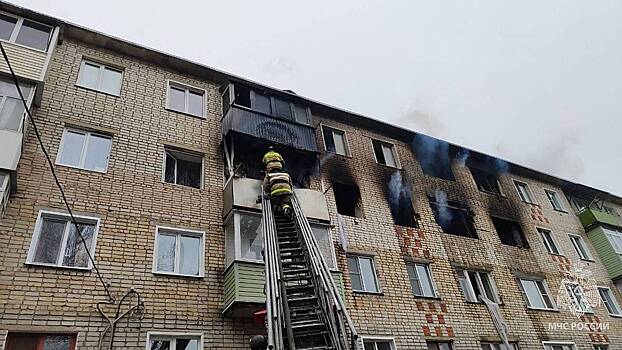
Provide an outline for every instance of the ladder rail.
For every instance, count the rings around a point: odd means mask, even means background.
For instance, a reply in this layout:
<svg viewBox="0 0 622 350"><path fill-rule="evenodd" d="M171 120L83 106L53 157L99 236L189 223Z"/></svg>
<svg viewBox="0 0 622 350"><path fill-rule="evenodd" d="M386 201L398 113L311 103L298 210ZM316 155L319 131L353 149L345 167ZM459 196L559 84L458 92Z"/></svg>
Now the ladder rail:
<svg viewBox="0 0 622 350"><path fill-rule="evenodd" d="M266 321L268 344L268 349L280 350L284 349L282 333L283 323L283 313L281 301L281 290L279 286L281 277L279 259L276 240L276 229L271 206L269 200L262 197L262 221L264 237L264 251L266 302L267 317Z"/></svg>

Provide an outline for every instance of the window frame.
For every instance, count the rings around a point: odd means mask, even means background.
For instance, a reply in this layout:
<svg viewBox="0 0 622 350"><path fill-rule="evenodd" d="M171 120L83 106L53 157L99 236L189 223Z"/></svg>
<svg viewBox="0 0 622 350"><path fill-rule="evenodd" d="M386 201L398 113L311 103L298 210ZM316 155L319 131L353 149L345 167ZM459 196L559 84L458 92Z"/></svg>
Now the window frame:
<svg viewBox="0 0 622 350"><path fill-rule="evenodd" d="M28 95L23 95L26 102L27 107L30 108L32 104L37 87L37 86L27 82L18 82L20 90L23 93L22 87L28 87L29 91ZM6 128L0 128L0 130L10 131L15 132L23 132L26 118L26 109L21 115L19 127L15 130L10 129ZM9 97L0 95L0 113L5 105L7 99L13 97ZM10 79L6 77L0 77L0 80L5 80L8 84L14 85L14 82ZM17 100L22 101L18 97Z"/></svg>
<svg viewBox="0 0 622 350"><path fill-rule="evenodd" d="M492 273L488 271L468 269L458 269L458 281L463 294L465 300L469 303L482 303L484 302L479 300L478 295L475 295L475 291L473 287L470 279L468 275L468 272L476 273L476 281L478 284L477 288L485 293L485 289L481 278L481 274L486 274L491 284L491 290L494 295L494 299L490 300L498 305L502 304L494 278L492 277ZM467 293L463 290L462 285L460 282L460 274L467 281L470 289L470 293L475 297L475 301L467 299Z"/></svg>
<svg viewBox="0 0 622 350"><path fill-rule="evenodd" d="M112 135L101 132L67 126L66 126L63 131L55 162L56 165L77 169L87 171L105 174L108 170L110 158L112 151L113 139ZM110 139L110 144L106 161L105 169L101 171L93 169L87 169L83 167L86 160L86 157L89 146L89 141L92 135L98 136L100 137ZM66 136L68 132L78 133L85 135L83 146L80 157L79 165L74 165L62 163L61 160L65 144Z"/></svg>
<svg viewBox="0 0 622 350"><path fill-rule="evenodd" d="M540 277L518 276L517 279L518 285L526 305L528 309L536 310L551 311L557 311L559 310L554 298L552 296L551 292L545 279ZM538 291L540 298L540 300L545 307L537 307L532 305L529 299L527 292L523 286L522 281L534 282ZM546 303L540 289L537 285L538 281L541 283L549 299L552 306L551 308L546 307Z"/></svg>
<svg viewBox="0 0 622 350"><path fill-rule="evenodd" d="M153 275L174 276L196 278L203 278L205 275L205 248L206 232L201 230L197 230L170 226L156 225L154 238L152 270ZM199 271L198 275L185 274L177 272L179 270L180 254L180 246L179 241L181 236L195 237L200 239L199 266ZM168 234L175 234L176 239L174 263L174 267L173 272L162 271L158 271L157 266L157 259L159 251L159 238L161 229L166 230Z"/></svg>
<svg viewBox="0 0 622 350"><path fill-rule="evenodd" d="M375 257L371 255L359 254L354 253L352 254L347 254L346 259L351 257L356 258L358 273L360 275L361 283L363 290L358 290L353 288L352 283L351 284L352 291L356 293L377 294L382 294L382 288L379 282L376 263L375 262ZM377 291L366 290L365 282L361 270L360 260L361 258L365 259L369 259L371 261L372 271L374 275L374 280L377 287ZM352 273L348 266L348 274L350 278Z"/></svg>
<svg viewBox="0 0 622 350"><path fill-rule="evenodd" d="M616 253L621 256L622 256L622 244L618 245L618 243L610 236L614 236L617 238L622 242L622 232L620 231L605 227L602 227L604 233L607 238L608 241L615 253Z"/></svg>
<svg viewBox="0 0 622 350"><path fill-rule="evenodd" d="M570 350L576 350L576 346L574 342L560 341L544 341L542 342L543 348L545 350L552 350L554 345L555 346L566 346L570 347Z"/></svg>
<svg viewBox="0 0 622 350"><path fill-rule="evenodd" d="M503 349L500 347L505 345L501 342L497 342L484 341L480 342L480 349L485 350L487 350L483 347L487 345L489 350L495 350L495 346L499 346L499 349ZM513 348L509 350L518 350L520 349L517 343L518 342L514 342L510 341L509 343L512 347Z"/></svg>
<svg viewBox="0 0 622 350"><path fill-rule="evenodd" d="M375 162L380 165L395 169L401 169L401 163L398 156L397 147L395 143L371 137L369 137L371 143L370 144L372 149L371 149ZM376 142L380 143L380 146L386 145L390 145L391 151L393 155L396 164L394 166L386 164L380 163L377 158L374 147L374 142Z"/></svg>
<svg viewBox="0 0 622 350"><path fill-rule="evenodd" d="M434 344L435 345L437 349L441 349L439 345L439 344L448 345L449 349L450 350L454 350L453 341L449 340L427 340L426 338L426 345L427 349L430 349L430 345Z"/></svg>
<svg viewBox="0 0 622 350"><path fill-rule="evenodd" d="M554 237L553 238L552 230L547 228L536 226L536 230L538 233L545 248L548 253L548 254L558 256L565 256L563 252L559 249L559 245L556 241ZM543 231L549 232L549 236L551 240L551 242L547 240L542 232ZM551 248L551 243L552 241L552 246L554 247L557 252L557 253L553 252Z"/></svg>
<svg viewBox="0 0 622 350"><path fill-rule="evenodd" d="M557 191L546 188L545 187L544 191L550 204L553 209L560 212L567 213L567 211L564 204L561 199L562 198ZM556 208L550 195L551 193L557 200L560 206L560 208Z"/></svg>
<svg viewBox="0 0 622 350"><path fill-rule="evenodd" d="M119 66L101 62L99 61L86 58L83 57L81 60L77 79L75 85L82 88L89 90L98 92L112 96L120 97L123 85L123 81L125 72L125 69ZM114 93L102 90L101 87L103 73L105 69L107 69L119 72L121 75L118 93ZM93 87L87 86L81 83L82 78L84 73L84 67L87 63L93 65L99 66L97 78L96 85L97 86Z"/></svg>
<svg viewBox="0 0 622 350"><path fill-rule="evenodd" d="M247 210L233 209L227 216L224 221L223 230L224 233L224 227L232 220L233 225L234 243L234 254L233 259L228 263L226 254L227 248L225 247L225 270L236 261L248 262L255 263L259 263L264 264L263 259L258 260L247 258L243 258L241 252L241 238L240 215L250 215L255 216L261 218L261 213ZM225 236L225 245L227 245L227 241ZM263 227L261 224L260 226L263 231ZM262 240L262 248L263 246L263 238Z"/></svg>
<svg viewBox="0 0 622 350"><path fill-rule="evenodd" d="M37 343L37 349L44 349L45 338L49 336L67 336L71 338L69 346L69 350L77 350L77 333L54 333L22 332L15 332L9 331L6 335L6 337L4 349L9 350L20 350L11 348L11 335L28 335L32 337L38 337Z"/></svg>
<svg viewBox="0 0 622 350"><path fill-rule="evenodd" d="M163 154L162 164L161 179L162 183L172 185L180 186L184 188L191 188L197 190L204 190L205 160L205 154L196 151L178 148L173 146L164 145ZM166 160L168 152L173 152L184 153L188 155L201 158L201 162L200 187L198 188L191 186L181 184L177 183L177 162L175 168L175 182L166 182Z"/></svg>
<svg viewBox="0 0 622 350"><path fill-rule="evenodd" d="M519 197L523 203L538 205L533 192L529 186L530 185L526 182L515 179L512 179L514 186L515 189ZM521 192L519 188L519 186L524 186L526 196L528 197L527 199L523 198L523 194Z"/></svg>
<svg viewBox="0 0 622 350"><path fill-rule="evenodd" d="M506 197L500 183L499 173L494 173L487 170L475 167L469 167L469 171L474 184L478 191L488 194L497 196L502 197ZM495 176L497 186L496 186L499 192L490 191L482 188L478 182L475 175L473 173L473 169L481 174L486 173Z"/></svg>
<svg viewBox="0 0 622 350"><path fill-rule="evenodd" d="M597 286L597 289L599 293L599 296L609 315L613 317L622 317L622 309L615 296L610 288L606 286ZM611 299L614 304L615 307L618 311L618 313L612 313L608 305L610 303L604 299L602 296L600 292L602 290L606 291L606 292Z"/></svg>
<svg viewBox="0 0 622 350"><path fill-rule="evenodd" d="M198 350L204 348L204 332L170 332L162 331L164 332L156 331L147 331L146 344L145 350L151 350L151 340L158 340L168 338L174 339L181 338L198 338L199 342ZM175 344L175 342L171 342L171 345Z"/></svg>
<svg viewBox="0 0 622 350"><path fill-rule="evenodd" d="M37 216L34 229L32 234L31 241L26 260L26 265L49 267L67 269L89 271L93 269L93 262L89 259L86 267L74 266L68 266L62 265L62 257L66 249L69 232L73 223L69 214L63 212L50 210L40 210ZM64 230L62 239L57 258L56 264L49 263L35 262L34 258L41 233L43 222L45 218L50 218L64 220L67 222ZM84 223L93 224L95 227L91 245L89 248L89 253L94 260L96 255L95 252L97 245L97 238L100 227L101 220L98 216L80 215L73 214L78 224Z"/></svg>
<svg viewBox="0 0 622 350"><path fill-rule="evenodd" d="M0 41L6 42L17 46L44 53L48 53L49 50L52 43L52 38L54 34L55 28L54 26L47 24L34 20L10 13L4 11L0 11L0 14L16 19L17 21L9 38L10 39L0 39ZM27 21L42 25L50 28L46 47L45 51L38 48L32 47L22 44L16 42L17 36L18 36L24 21Z"/></svg>
<svg viewBox="0 0 622 350"><path fill-rule="evenodd" d="M420 288L423 292L423 288L421 288L421 279L418 270L415 268L418 266L423 266L425 269L429 278L429 281L432 288L433 295L428 296L423 294L420 295L415 293L414 288L412 288L412 283L413 281L407 271L407 275L414 297L431 298L438 298L439 296L438 289L431 271L431 264L412 261L406 261L406 268L415 267L414 272L417 276L417 281L419 282Z"/></svg>
<svg viewBox="0 0 622 350"><path fill-rule="evenodd" d="M197 118L202 119L207 119L207 89L200 88L184 83L170 79L167 79L166 92L165 109L174 112L183 114ZM184 111L179 110L175 109L170 106L170 90L172 86L180 90L184 90ZM188 112L189 104L189 97L190 91L202 94L202 114L198 115Z"/></svg>
<svg viewBox="0 0 622 350"><path fill-rule="evenodd" d="M315 221L310 221L309 224L313 230L313 226L320 227L328 229L327 230L328 237L330 241L330 252L333 266L335 266L332 268L328 267L330 271L339 271L337 262L336 257L336 252L335 252L333 236L332 231L333 226L329 224L324 223ZM315 236L313 237L317 240ZM321 249L320 252L321 254Z"/></svg>
<svg viewBox="0 0 622 350"><path fill-rule="evenodd" d="M384 336L361 336L361 341L364 349L365 343L365 341L372 342L374 342L374 346L374 350L377 350L377 346L375 343L378 342L387 342L390 344L391 350L397 350L394 337Z"/></svg>
<svg viewBox="0 0 622 350"><path fill-rule="evenodd" d="M586 242L581 235L572 233L568 233L569 238L578 255L581 261L582 260L587 261L591 261L591 262L595 261L593 256L591 252L588 247ZM580 244L581 248L586 252L587 256L584 256L579 246Z"/></svg>
<svg viewBox="0 0 622 350"><path fill-rule="evenodd" d="M346 157L352 157L350 151L350 147L348 138L347 133L345 130L331 126L326 125L324 124L320 124L320 129L322 137L322 141L324 148L325 152ZM345 150L345 154L338 153L335 148L335 151L331 151L327 149L324 128L328 129L331 133L331 137L333 138L333 142L335 145L334 131L337 131L343 133L344 145Z"/></svg>

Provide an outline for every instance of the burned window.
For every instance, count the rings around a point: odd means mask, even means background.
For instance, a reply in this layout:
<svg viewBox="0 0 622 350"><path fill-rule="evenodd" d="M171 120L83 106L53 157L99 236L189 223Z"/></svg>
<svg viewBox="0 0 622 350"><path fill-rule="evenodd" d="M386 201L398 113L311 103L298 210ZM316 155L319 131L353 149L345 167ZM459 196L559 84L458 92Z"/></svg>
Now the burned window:
<svg viewBox="0 0 622 350"><path fill-rule="evenodd" d="M449 152L449 145L447 142L424 135L420 134L417 134L412 143L412 147L414 150L420 165L425 175L431 176L451 181L455 181L451 166L451 162Z"/></svg>
<svg viewBox="0 0 622 350"><path fill-rule="evenodd" d="M288 101L283 100L276 98L274 98L275 113L274 114L276 117L288 120L293 120L293 116L290 104Z"/></svg>
<svg viewBox="0 0 622 350"><path fill-rule="evenodd" d="M394 145L392 144L376 140L372 140L372 144L376 159L377 162L384 165L397 168L398 166L397 158Z"/></svg>
<svg viewBox="0 0 622 350"><path fill-rule="evenodd" d="M470 168L473 177L477 185L479 190L490 193L501 195L501 193L498 182L496 173L489 172L481 169L474 168Z"/></svg>
<svg viewBox="0 0 622 350"><path fill-rule="evenodd" d="M170 149L165 149L165 161L164 182L182 185L197 188L201 188L202 180L202 156L194 153Z"/></svg>
<svg viewBox="0 0 622 350"><path fill-rule="evenodd" d="M254 91L252 103L252 106L253 110L270 115L272 111L271 102L271 98L267 95L257 91Z"/></svg>
<svg viewBox="0 0 622 350"><path fill-rule="evenodd" d="M446 194L442 193L436 193L435 195L429 197L430 203L435 219L435 220L445 233L472 238L478 238L473 224L472 213L465 205L457 202L447 200Z"/></svg>
<svg viewBox="0 0 622 350"><path fill-rule="evenodd" d="M251 96L250 98L251 91L250 89L244 86L240 85L235 85L234 90L234 103L239 106L248 107L246 108L251 108Z"/></svg>
<svg viewBox="0 0 622 350"><path fill-rule="evenodd" d="M340 130L334 129L326 126L322 126L322 130L324 141L326 151L334 153L345 156L348 155L348 151L346 139L345 132Z"/></svg>
<svg viewBox="0 0 622 350"><path fill-rule="evenodd" d="M231 104L230 88L228 85L224 90L222 94L222 110L223 116L226 114L229 109Z"/></svg>
<svg viewBox="0 0 622 350"><path fill-rule="evenodd" d="M413 227L417 227L417 223L415 219L415 214L412 201L412 189L409 183L403 179L400 172L396 171L391 177L388 183L388 200L394 224L402 226Z"/></svg>
<svg viewBox="0 0 622 350"><path fill-rule="evenodd" d="M350 216L355 217L363 217L363 212L361 204L360 192L358 187L354 185L349 185L338 183L333 183L333 190L335 197L336 204L338 213L342 215Z"/></svg>
<svg viewBox="0 0 622 350"><path fill-rule="evenodd" d="M496 231L502 243L502 244L524 248L528 248L529 246L519 223L515 221L510 220L492 216L491 218Z"/></svg>

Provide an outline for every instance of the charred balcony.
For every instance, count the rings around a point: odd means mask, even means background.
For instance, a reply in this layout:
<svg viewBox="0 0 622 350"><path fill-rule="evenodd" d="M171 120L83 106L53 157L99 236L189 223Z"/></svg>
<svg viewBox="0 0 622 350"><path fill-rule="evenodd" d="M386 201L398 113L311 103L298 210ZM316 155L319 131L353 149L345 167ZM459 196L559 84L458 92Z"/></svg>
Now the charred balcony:
<svg viewBox="0 0 622 350"><path fill-rule="evenodd" d="M289 147L299 150L316 153L317 147L314 129L311 125L311 111L307 106L237 84L230 84L224 88L222 96L223 106L222 131L225 137L232 133L237 133L267 141L267 142Z"/></svg>

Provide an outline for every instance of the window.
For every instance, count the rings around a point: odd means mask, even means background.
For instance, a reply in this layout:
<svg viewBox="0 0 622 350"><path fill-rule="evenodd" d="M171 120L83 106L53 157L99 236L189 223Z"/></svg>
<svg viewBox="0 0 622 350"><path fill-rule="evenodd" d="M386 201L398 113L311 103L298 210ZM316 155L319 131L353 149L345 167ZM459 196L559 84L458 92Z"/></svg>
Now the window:
<svg viewBox="0 0 622 350"><path fill-rule="evenodd" d="M360 256L348 256L348 267L353 290L355 291L368 292L379 292L376 276L374 261L372 257Z"/></svg>
<svg viewBox="0 0 622 350"><path fill-rule="evenodd" d="M377 163L396 168L400 167L398 162L394 144L392 144L372 139L372 144L375 156L375 158Z"/></svg>
<svg viewBox="0 0 622 350"><path fill-rule="evenodd" d="M502 244L524 248L528 248L529 246L519 223L518 222L501 218L492 216L491 218L496 231L502 243Z"/></svg>
<svg viewBox="0 0 622 350"><path fill-rule="evenodd" d="M514 184L517 191L520 197L523 202L533 204L535 203L533 199L533 197L527 183L522 182L514 180Z"/></svg>
<svg viewBox="0 0 622 350"><path fill-rule="evenodd" d="M499 302L497 295L496 288L489 273L485 272L465 270L458 270L458 279L466 300L470 302L481 302L480 296L484 296L495 303Z"/></svg>
<svg viewBox="0 0 622 350"><path fill-rule="evenodd" d="M588 300L584 296L583 291L579 284L569 282L565 284L565 288L575 309L580 310L586 313L591 313L593 312Z"/></svg>
<svg viewBox="0 0 622 350"><path fill-rule="evenodd" d="M589 250L584 240L581 236L574 234L569 234L569 237L572 243L580 258L579 259L592 261L593 259Z"/></svg>
<svg viewBox="0 0 622 350"><path fill-rule="evenodd" d="M549 190L545 190L545 192L549 201L554 209L558 211L565 211L562 203L559 196L558 196L557 192Z"/></svg>
<svg viewBox="0 0 622 350"><path fill-rule="evenodd" d="M427 342L427 349L430 350L453 350L453 347L451 343L447 342Z"/></svg>
<svg viewBox="0 0 622 350"><path fill-rule="evenodd" d="M612 247L616 253L622 255L622 232L614 230L609 229L604 227L600 227L605 233Z"/></svg>
<svg viewBox="0 0 622 350"><path fill-rule="evenodd" d="M76 347L76 336L73 334L43 334L21 333L9 333L6 339L5 350L74 350Z"/></svg>
<svg viewBox="0 0 622 350"><path fill-rule="evenodd" d="M391 339L373 339L363 338L364 350L395 350L395 345L393 340Z"/></svg>
<svg viewBox="0 0 622 350"><path fill-rule="evenodd" d="M598 287L598 291L601 298L606 308L610 315L622 316L622 310L616 300L610 288L604 287Z"/></svg>
<svg viewBox="0 0 622 350"><path fill-rule="evenodd" d="M326 126L322 126L322 130L324 139L325 150L329 152L335 153L340 155L347 156L349 152L348 153L347 143L346 139L345 132L340 130L334 129Z"/></svg>
<svg viewBox="0 0 622 350"><path fill-rule="evenodd" d="M473 223L471 212L465 206L460 203L452 201L448 201L445 194L436 193L435 196L430 196L430 205L433 211L436 223L442 228L443 232L454 235L473 238L478 238Z"/></svg>
<svg viewBox="0 0 622 350"><path fill-rule="evenodd" d="M154 261L153 272L156 273L199 277L203 277L204 235L202 231L185 230L158 226L156 229L156 234L154 254Z"/></svg>
<svg viewBox="0 0 622 350"><path fill-rule="evenodd" d="M201 334L181 334L177 335L163 334L153 334L149 333L148 338L149 350L198 350L203 348L203 342Z"/></svg>
<svg viewBox="0 0 622 350"><path fill-rule="evenodd" d="M550 254L558 255L562 255L557 247L556 243L553 239L551 231L541 228L537 228L537 230L542 238L544 244L547 250Z"/></svg>
<svg viewBox="0 0 622 350"><path fill-rule="evenodd" d="M360 192L358 187L354 185L349 185L338 183L333 183L333 191L335 198L338 214L349 216L363 218L363 212L361 202Z"/></svg>
<svg viewBox="0 0 622 350"><path fill-rule="evenodd" d="M88 170L103 172L107 172L109 154L110 154L112 140L110 136L92 132L74 129L65 129L63 135L56 160L56 164Z"/></svg>
<svg viewBox="0 0 622 350"><path fill-rule="evenodd" d="M0 78L0 129L6 129L16 131L21 130L25 110L16 86L11 80ZM20 88L23 96L28 102L32 89L32 86L24 84L20 84Z"/></svg>
<svg viewBox="0 0 622 350"><path fill-rule="evenodd" d="M445 141L441 140L421 134L416 134L413 140L412 145L422 170L425 175L431 176L451 181L455 180L451 165L449 144Z"/></svg>
<svg viewBox="0 0 622 350"><path fill-rule="evenodd" d="M93 62L94 61L83 60L79 72L77 85L110 94L118 96L120 93L122 81L123 71L119 69Z"/></svg>
<svg viewBox="0 0 622 350"><path fill-rule="evenodd" d="M330 229L327 225L323 225L314 223L311 223L311 228L319 247L319 249L329 269L336 269L336 261L333 242Z"/></svg>
<svg viewBox="0 0 622 350"><path fill-rule="evenodd" d="M14 43L42 51L47 51L50 41L52 31L52 27L44 24L19 17L14 17L4 13L0 13L0 38L9 42Z"/></svg>
<svg viewBox="0 0 622 350"><path fill-rule="evenodd" d="M543 342L544 350L576 350L574 343L565 343L567 342L561 343L557 343Z"/></svg>
<svg viewBox="0 0 622 350"><path fill-rule="evenodd" d="M503 343L497 342L482 342L481 345L481 349L484 350L517 350L519 349L516 343L510 343L511 349L507 349L507 348Z"/></svg>
<svg viewBox="0 0 622 350"><path fill-rule="evenodd" d="M278 98L273 98L274 104L274 116L278 118L289 120L294 120L294 116L289 102Z"/></svg>
<svg viewBox="0 0 622 350"><path fill-rule="evenodd" d="M240 260L262 262L263 236L263 228L261 224L261 216L259 213L235 210L228 219L225 225L225 255L226 267L235 260Z"/></svg>
<svg viewBox="0 0 622 350"><path fill-rule="evenodd" d="M414 211L412 199L412 188L410 183L406 178L402 176L400 172L395 172L391 177L387 184L388 188L388 202L394 224L409 227L418 227L418 223L415 218L416 214Z"/></svg>
<svg viewBox="0 0 622 350"><path fill-rule="evenodd" d="M164 182L186 186L200 189L202 187L203 157L195 153L165 148Z"/></svg>
<svg viewBox="0 0 622 350"><path fill-rule="evenodd" d="M205 90L195 88L170 81L168 83L168 89L167 108L175 111L184 113L199 117L205 117Z"/></svg>
<svg viewBox="0 0 622 350"><path fill-rule="evenodd" d="M607 345L596 345L595 343L594 348L594 350L608 350L609 348L609 346Z"/></svg>
<svg viewBox="0 0 622 350"><path fill-rule="evenodd" d="M502 195L501 194L496 174L480 169L474 168L470 168L473 177L480 191L486 192L498 195Z"/></svg>
<svg viewBox="0 0 622 350"><path fill-rule="evenodd" d="M436 297L436 292L432 278L429 268L429 265L425 264L415 263L407 263L406 267L409 278L413 291L414 295L419 296L432 297Z"/></svg>
<svg viewBox="0 0 622 350"><path fill-rule="evenodd" d="M541 279L535 279L521 278L519 280L522 293L525 300L530 308L539 309L555 309L555 306L551 297L551 294L545 281Z"/></svg>
<svg viewBox="0 0 622 350"><path fill-rule="evenodd" d="M27 259L27 263L37 265L88 269L92 268L89 256L80 236L70 218L67 214L46 211L40 211L38 216L32 241ZM99 218L79 216L74 215L82 236L86 242L89 252L94 256L96 237L99 225Z"/></svg>

